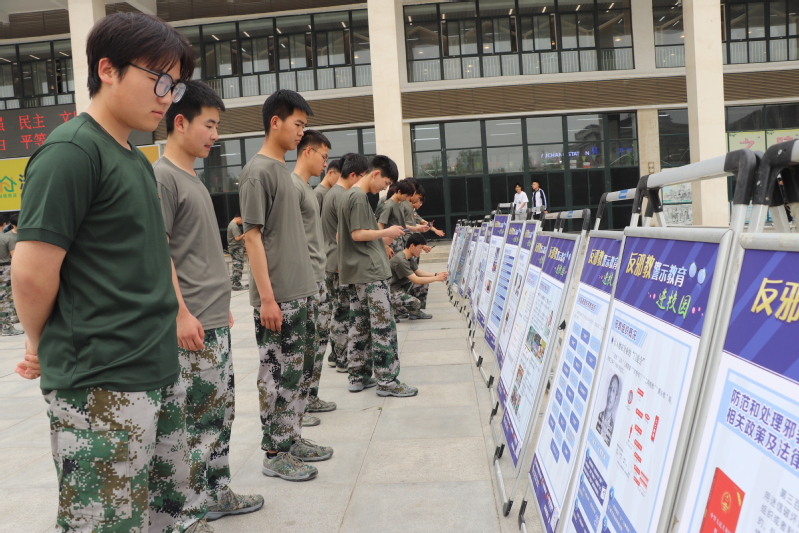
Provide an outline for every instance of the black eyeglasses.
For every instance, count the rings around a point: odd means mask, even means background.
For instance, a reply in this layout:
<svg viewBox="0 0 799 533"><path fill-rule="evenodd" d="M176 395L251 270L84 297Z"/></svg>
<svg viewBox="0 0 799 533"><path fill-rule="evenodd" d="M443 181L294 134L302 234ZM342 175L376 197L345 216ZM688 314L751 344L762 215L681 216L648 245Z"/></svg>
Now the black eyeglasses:
<svg viewBox="0 0 799 533"><path fill-rule="evenodd" d="M179 102L186 90L186 85L182 82L174 82L172 77L166 73L159 73L131 63L129 65L151 74L157 77L154 88L154 92L158 97L162 97L172 91L173 103Z"/></svg>
<svg viewBox="0 0 799 533"><path fill-rule="evenodd" d="M323 157L324 162L327 162L329 157L328 155L324 155L320 152L312 147L310 147L311 149L312 150L317 153Z"/></svg>

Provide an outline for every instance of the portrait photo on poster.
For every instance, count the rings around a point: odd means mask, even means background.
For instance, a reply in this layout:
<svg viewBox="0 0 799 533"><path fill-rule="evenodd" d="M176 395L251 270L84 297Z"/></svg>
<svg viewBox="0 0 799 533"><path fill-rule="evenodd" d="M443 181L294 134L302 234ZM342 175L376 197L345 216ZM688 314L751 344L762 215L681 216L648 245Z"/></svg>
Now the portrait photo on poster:
<svg viewBox="0 0 799 533"><path fill-rule="evenodd" d="M598 414L596 426L596 430L602 438L607 446L610 446L614 429L616 414L619 404L622 388L622 381L616 372L609 366L603 380L603 386L599 391L605 391L605 407Z"/></svg>

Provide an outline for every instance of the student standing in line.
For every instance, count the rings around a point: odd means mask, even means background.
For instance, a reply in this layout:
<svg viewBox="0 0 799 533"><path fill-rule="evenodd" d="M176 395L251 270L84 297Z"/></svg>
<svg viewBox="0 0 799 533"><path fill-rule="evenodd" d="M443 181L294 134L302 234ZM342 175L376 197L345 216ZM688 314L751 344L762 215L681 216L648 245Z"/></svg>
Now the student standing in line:
<svg viewBox="0 0 799 533"><path fill-rule="evenodd" d="M396 192L398 183L392 183L392 184L387 191L386 196L383 198L379 199L374 211L375 219L379 221L380 217L388 202L393 196Z"/></svg>
<svg viewBox="0 0 799 533"><path fill-rule="evenodd" d="M338 181L341 175L341 159L336 159L327 163L327 167L325 175L321 182L313 189L315 196L318 201L320 210L321 210L324 196Z"/></svg>
<svg viewBox="0 0 799 533"><path fill-rule="evenodd" d="M351 324L350 311L350 294L347 286L340 283L338 251L339 241L337 237L339 218L339 208L347 191L365 174L368 168L368 161L363 155L351 153L341 157L342 171L341 176L336 184L325 197L322 207L321 221L327 256L325 271L326 275L325 282L331 304L331 314L329 321L331 352L328 359L328 365L336 367L338 373L346 373L348 365L347 354L348 332Z"/></svg>
<svg viewBox="0 0 799 533"><path fill-rule="evenodd" d="M312 189L308 183L311 176L319 175L324 169L331 144L327 137L317 130L306 130L297 148L297 160L292 177L299 201L314 277L317 287L313 308L313 319L317 326L318 338L312 369L304 369L301 388L308 397L306 411L302 419L302 426L314 426L320 424L320 419L307 413L318 412L328 412L336 409L336 403L321 400L318 396L318 392L323 360L329 339L329 312L322 313L330 304L325 282L325 268L327 260L321 226L320 209Z"/></svg>
<svg viewBox="0 0 799 533"><path fill-rule="evenodd" d="M194 171L196 158L206 158L218 137L220 114L225 108L221 98L209 87L200 81L188 81L182 99L170 107L166 114L167 140L163 155L153 166L156 178L173 267L172 280L178 302L177 329L181 379L187 392L186 411L187 440L192 487L208 501L207 515L196 518L213 520L229 515L248 513L260 509L265 502L261 495L238 495L230 489L229 451L235 399L230 330L234 321L230 310L230 283L219 237L217 221L209 192Z"/></svg>
<svg viewBox="0 0 799 533"><path fill-rule="evenodd" d="M393 226L382 230L378 228L366 193L376 194L397 180L398 174L396 165L389 157L378 155L372 158L366 173L347 193L340 208L338 230L339 244L338 248L340 283L350 285L351 297L350 310L352 321L348 338L348 351L349 390L354 393L377 385L377 396L407 397L416 395L419 390L400 382L397 378L400 370L396 329L390 302L389 286L387 281L391 274L384 246L404 232L402 226ZM371 377L373 369L377 379Z"/></svg>
<svg viewBox="0 0 799 533"><path fill-rule="evenodd" d="M397 254L389 261L392 273L391 286L391 302L395 315L408 315L410 320L425 319L431 319L432 315L422 312L426 307L429 284L438 281L445 281L449 278L447 272L432 273L423 271L418 269L418 259L427 243L423 235L416 233L408 237L405 248L402 253Z"/></svg>
<svg viewBox="0 0 799 533"><path fill-rule="evenodd" d="M251 273L250 302L253 307L260 362L257 379L263 433L261 446L265 453L262 469L263 474L293 481L301 481L316 477L318 470L302 461L318 461L330 458L333 452L331 448L315 445L301 438L300 418L305 411L307 397L301 394L300 385L303 369L312 367L317 343L315 326L312 313L314 296L317 292L296 190L285 162L285 153L296 148L302 137L308 116L313 114L307 102L296 92L282 89L269 96L263 106L265 137L262 148L246 165L240 177L240 202Z"/></svg>
<svg viewBox="0 0 799 533"><path fill-rule="evenodd" d="M30 380L41 375L41 388L48 405L52 452L58 475L59 499L56 529L68 531L202 531L202 523L193 518L202 502L189 491L184 408L187 395L180 380L176 326L178 307L172 282L170 256L153 168L143 153L127 141L132 130L154 131L172 102L179 100L194 70L193 51L185 37L163 21L150 15L120 12L102 18L90 31L86 44L90 105L85 112L56 128L28 162L12 274L17 310L28 335L25 358L15 371Z"/></svg>
<svg viewBox="0 0 799 533"><path fill-rule="evenodd" d="M515 185L515 193L513 201L513 207L514 219L523 219L524 212L526 211L528 204L528 198L525 192L524 192L521 184L517 182Z"/></svg>
<svg viewBox="0 0 799 533"><path fill-rule="evenodd" d="M11 219L8 225L12 229L6 233L0 233L0 324L2 324L2 328L0 332L3 336L11 336L23 334L25 331L17 330L14 325L16 317L11 286L11 262L16 243L17 231L17 214L11 216ZM6 225L5 219L2 225Z"/></svg>
<svg viewBox="0 0 799 533"><path fill-rule="evenodd" d="M533 215L535 219L543 219L543 214L547 214L547 200L545 192L540 187L540 183L533 180L532 185L533 192L530 206L535 210ZM539 211L537 208L543 208Z"/></svg>
<svg viewBox="0 0 799 533"><path fill-rule="evenodd" d="M412 185L405 180L401 180L391 186L394 192L386 201L378 219L378 227L382 230L388 227L395 226L400 226L406 229L406 223L403 209L403 205L414 192ZM393 240L389 247L391 251L387 251L389 257L402 252L405 242L405 237L404 233L397 238Z"/></svg>
<svg viewBox="0 0 799 533"><path fill-rule="evenodd" d="M232 260L232 271L230 279L232 290L237 291L246 290L250 286L241 284L241 280L243 269L245 249L244 246L244 235L241 227L242 223L241 213L236 213L235 217L232 219L227 228L227 233L228 251Z"/></svg>

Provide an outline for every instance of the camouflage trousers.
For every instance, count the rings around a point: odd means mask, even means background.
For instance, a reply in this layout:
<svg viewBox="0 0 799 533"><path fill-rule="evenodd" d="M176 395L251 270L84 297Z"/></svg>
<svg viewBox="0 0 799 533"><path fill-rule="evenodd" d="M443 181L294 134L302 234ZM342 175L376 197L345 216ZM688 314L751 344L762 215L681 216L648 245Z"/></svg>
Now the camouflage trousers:
<svg viewBox="0 0 799 533"><path fill-rule="evenodd" d="M11 288L10 265L2 265L0 268L0 327L10 326L14 323L16 314L14 309L12 292Z"/></svg>
<svg viewBox="0 0 799 533"><path fill-rule="evenodd" d="M231 256L232 262L232 271L230 280L232 285L236 287L240 286L242 277L243 268L245 252L244 248L240 245L234 246L229 245L228 250Z"/></svg>
<svg viewBox="0 0 799 533"><path fill-rule="evenodd" d="M323 282L317 282L318 293L312 297L313 303L313 319L316 325L317 336L317 340L312 372L303 375L303 381L302 386L308 398L308 404L318 397L318 392L321 375L324 356L330 336L328 326L330 315L329 309L330 305L325 283ZM327 313L323 312L327 308Z"/></svg>
<svg viewBox="0 0 799 533"><path fill-rule="evenodd" d="M406 235L402 235L393 240L390 245L391 249L397 254L404 252L406 240L407 239Z"/></svg>
<svg viewBox="0 0 799 533"><path fill-rule="evenodd" d="M350 297L350 310L352 322L348 337L348 363L349 379L351 384L365 384L370 378L373 370L379 386L393 387L400 370L396 326L391 307L389 286L387 280L368 283L349 285Z"/></svg>
<svg viewBox="0 0 799 533"><path fill-rule="evenodd" d="M141 392L120 392L95 388L52 391L45 395L50 423L51 447L58 477L59 499L56 530L66 532L180 532L196 521L196 516L205 514L205 500L190 489L185 430L185 391L179 380L163 389Z"/></svg>
<svg viewBox="0 0 799 533"><path fill-rule="evenodd" d="M413 284L406 290L391 290L391 305L395 316L415 312L426 307L426 303L428 291L428 284L423 285Z"/></svg>
<svg viewBox="0 0 799 533"><path fill-rule="evenodd" d="M312 374L317 344L317 337L313 312L313 296L278 304L283 314L282 331L276 332L261 325L260 308L254 308L254 317L260 362L257 379L263 436L261 446L264 451L288 452L294 439L299 438L301 431L300 422L307 405L307 390L303 392L301 385L304 374Z"/></svg>
<svg viewBox="0 0 799 533"><path fill-rule="evenodd" d="M235 395L233 369L231 356L229 327L223 327L204 331L204 349L199 351L179 350L180 380L186 391L186 426L191 488L197 493L213 496L230 483L229 450L232 424L235 414L234 399Z"/></svg>
<svg viewBox="0 0 799 533"><path fill-rule="evenodd" d="M347 354L348 332L351 325L350 314L350 300L349 285L339 285L339 274L327 272L325 281L328 295L330 302L329 335L331 346L331 353L328 361L334 361L343 366L347 366Z"/></svg>

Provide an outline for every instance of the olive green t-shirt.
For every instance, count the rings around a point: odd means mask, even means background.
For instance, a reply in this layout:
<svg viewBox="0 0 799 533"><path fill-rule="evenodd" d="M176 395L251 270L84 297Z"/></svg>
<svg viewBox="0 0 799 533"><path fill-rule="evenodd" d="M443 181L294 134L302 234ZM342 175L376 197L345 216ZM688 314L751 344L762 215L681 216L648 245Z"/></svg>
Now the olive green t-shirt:
<svg viewBox="0 0 799 533"><path fill-rule="evenodd" d="M166 387L177 379L179 370L176 328L177 301L172 284L170 257L155 177L150 163L141 151L131 145L129 150L120 145L87 114L83 113L55 129L42 147L35 152L28 163L18 229L17 240L45 242L67 250L60 269L59 286L53 310L46 323L40 341L41 387L44 391L96 387L120 391L147 391Z"/></svg>
<svg viewBox="0 0 799 533"><path fill-rule="evenodd" d="M353 241L351 232L359 229L374 230L379 230L366 194L360 187L354 186L346 192L339 210L338 232L339 236L338 256L339 270L339 277L341 285L369 283L377 281L386 280L391 276L387 254L382 239L377 239L370 241Z"/></svg>
<svg viewBox="0 0 799 533"><path fill-rule="evenodd" d="M303 221L305 234L314 275L317 282L323 282L325 278L326 253L325 254L321 228L320 211L317 200L310 185L299 177L296 173L292 173L292 177L299 199L299 203Z"/></svg>
<svg viewBox="0 0 799 533"><path fill-rule="evenodd" d="M231 285L225 261L213 204L208 190L201 180L176 166L163 156L153 166L157 181L166 232L169 236L170 253L176 270L181 294L190 313L201 323L204 331L228 326L229 320Z"/></svg>
<svg viewBox="0 0 799 533"><path fill-rule="evenodd" d="M390 286L392 290L400 290L405 291L411 287L413 282L407 277L415 273L413 266L413 257L411 260L407 259L404 252L400 253L396 253L389 262L392 274Z"/></svg>
<svg viewBox="0 0 799 533"><path fill-rule="evenodd" d="M297 193L285 163L256 153L243 169L240 178L240 205L245 233L257 226L261 226L262 240L267 260L270 281L276 302L283 303L310 296L318 292L312 269ZM249 289L250 303L254 308L262 306L256 280L252 276Z"/></svg>
<svg viewBox="0 0 799 533"><path fill-rule="evenodd" d="M237 241L234 237L238 237L242 235L242 229L235 221L231 221L227 228L227 237L228 247L244 247L243 239Z"/></svg>
<svg viewBox="0 0 799 533"><path fill-rule="evenodd" d="M402 207L403 214L405 222L405 227L410 226L416 225L414 218L414 211L412 205L409 200L407 200L400 203Z"/></svg>
<svg viewBox="0 0 799 533"><path fill-rule="evenodd" d="M319 204L320 212L321 212L324 196L325 198L326 193L330 191L330 188L327 187L320 183L313 190L315 196Z"/></svg>
<svg viewBox="0 0 799 533"><path fill-rule="evenodd" d="M403 202L397 202L392 199L388 199L385 203L377 222L384 224L384 227L388 227L396 225L402 226L403 228L407 227L404 215L403 206Z"/></svg>
<svg viewBox="0 0 799 533"><path fill-rule="evenodd" d="M15 249L16 238L16 234L11 231L4 233L0 233L0 265L6 265L10 263L11 259L11 253L9 253Z"/></svg>
<svg viewBox="0 0 799 533"><path fill-rule="evenodd" d="M387 199L382 199L378 201L378 203L375 208L374 212L375 218L379 221L380 217L386 206L386 201L389 199L385 198Z"/></svg>
<svg viewBox="0 0 799 533"><path fill-rule="evenodd" d="M343 198L347 191L340 185L336 183L325 196L322 207L321 219L323 235L327 258L325 271L332 273L338 272L338 244L336 240L336 234L338 230L339 212L339 208Z"/></svg>

